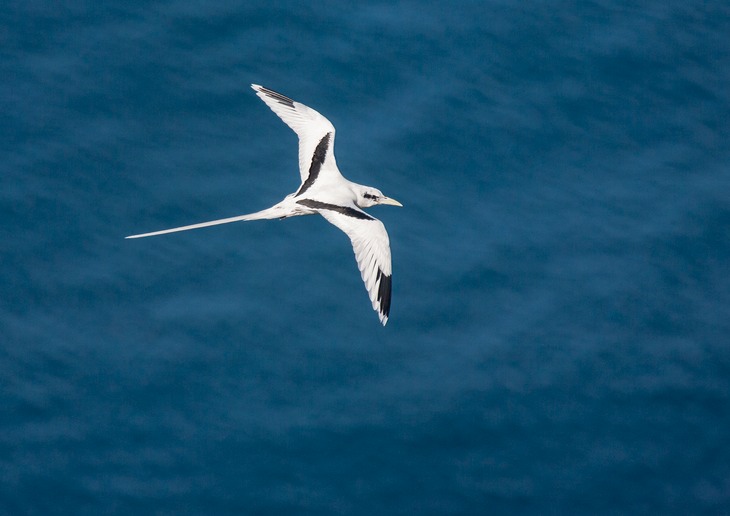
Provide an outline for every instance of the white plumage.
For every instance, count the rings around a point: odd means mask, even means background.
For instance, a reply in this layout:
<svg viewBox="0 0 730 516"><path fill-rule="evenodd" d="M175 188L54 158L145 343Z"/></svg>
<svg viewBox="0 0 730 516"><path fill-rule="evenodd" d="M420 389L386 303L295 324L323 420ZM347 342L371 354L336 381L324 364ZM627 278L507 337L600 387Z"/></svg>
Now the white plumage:
<svg viewBox="0 0 730 516"><path fill-rule="evenodd" d="M272 207L255 213L184 226L155 232L133 235L125 238L139 238L240 221L281 218L318 213L346 233L351 240L357 263L374 309L378 314L383 326L387 323L390 310L392 275L391 258L388 234L382 222L366 213L363 209L377 204L402 205L398 202L385 196L377 189L353 183L342 176L337 166L333 152L335 132L333 125L318 112L281 94L258 85L252 84L256 94L299 136L299 163L301 184L297 191Z"/></svg>

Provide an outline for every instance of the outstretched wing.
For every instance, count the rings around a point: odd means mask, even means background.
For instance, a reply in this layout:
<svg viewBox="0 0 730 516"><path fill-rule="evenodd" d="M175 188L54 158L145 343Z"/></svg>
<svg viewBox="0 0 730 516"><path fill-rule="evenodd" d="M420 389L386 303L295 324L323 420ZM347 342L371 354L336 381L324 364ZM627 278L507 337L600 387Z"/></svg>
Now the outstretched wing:
<svg viewBox="0 0 730 516"><path fill-rule="evenodd" d="M315 209L331 223L347 234L351 241L359 269L374 310L378 313L380 320L383 325L387 323L390 310L392 277L391 254L388 234L382 222L366 213L355 206L340 206L307 199L297 201L307 207Z"/></svg>
<svg viewBox="0 0 730 516"><path fill-rule="evenodd" d="M341 176L337 168L333 152L335 133L334 127L326 118L316 111L281 94L256 84L251 85L257 95L299 136L299 165L302 184L296 195L301 194L311 186L317 178L324 174Z"/></svg>

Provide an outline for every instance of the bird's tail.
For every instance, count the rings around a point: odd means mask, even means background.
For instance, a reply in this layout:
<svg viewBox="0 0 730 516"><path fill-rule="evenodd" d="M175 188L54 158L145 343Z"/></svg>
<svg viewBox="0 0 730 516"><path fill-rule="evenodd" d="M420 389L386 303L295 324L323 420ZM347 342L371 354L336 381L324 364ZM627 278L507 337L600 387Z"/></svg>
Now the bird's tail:
<svg viewBox="0 0 730 516"><path fill-rule="evenodd" d="M270 208L254 213L200 223L179 227L164 230L141 234L131 235L124 238L129 239L140 238L154 236L170 233L191 230L211 226L224 224L241 221L247 221L254 220L282 218L284 211L278 204Z"/></svg>

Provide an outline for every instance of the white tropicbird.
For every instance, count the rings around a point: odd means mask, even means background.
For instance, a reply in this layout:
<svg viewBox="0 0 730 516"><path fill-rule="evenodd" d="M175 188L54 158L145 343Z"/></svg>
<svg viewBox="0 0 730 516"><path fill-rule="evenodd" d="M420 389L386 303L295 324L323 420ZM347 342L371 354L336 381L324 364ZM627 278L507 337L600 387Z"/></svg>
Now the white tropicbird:
<svg viewBox="0 0 730 516"><path fill-rule="evenodd" d="M132 235L125 238L140 238L240 221L282 218L318 213L347 234L351 241L360 272L374 309L378 314L383 326L388 322L391 300L391 283L392 273L390 248L388 235L382 222L361 210L379 204L402 206L399 202L384 195L378 189L357 184L345 179L338 169L333 151L335 130L330 121L316 111L281 94L258 85L251 84L257 95L299 136L299 166L302 183L295 193L289 194L280 202L270 208L254 213L142 234Z"/></svg>

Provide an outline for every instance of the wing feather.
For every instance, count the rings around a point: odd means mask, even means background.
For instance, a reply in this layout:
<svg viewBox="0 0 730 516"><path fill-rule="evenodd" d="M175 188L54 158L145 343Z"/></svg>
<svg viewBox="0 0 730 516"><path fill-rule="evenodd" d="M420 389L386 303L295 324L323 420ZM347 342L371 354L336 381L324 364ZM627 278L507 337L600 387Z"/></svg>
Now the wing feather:
<svg viewBox="0 0 730 516"><path fill-rule="evenodd" d="M335 211L326 209L319 209L320 214L331 223L347 234L351 241L360 273L374 310L378 313L381 322L384 326L388 321L390 309L392 275L391 254L388 234L382 222L374 218L358 218ZM352 208L363 213L360 209L353 205Z"/></svg>
<svg viewBox="0 0 730 516"><path fill-rule="evenodd" d="M256 84L251 85L258 95L270 108L279 117L299 136L299 162L300 174L303 188L310 175L310 170L316 170L315 175L321 174L341 176L336 166L333 149L334 145L335 129L329 120L316 111L279 93ZM318 155L317 150L325 149L324 155ZM317 178L313 177L310 183Z"/></svg>

